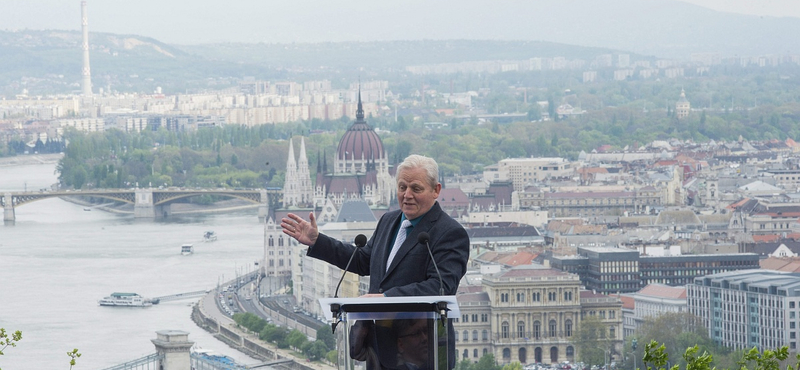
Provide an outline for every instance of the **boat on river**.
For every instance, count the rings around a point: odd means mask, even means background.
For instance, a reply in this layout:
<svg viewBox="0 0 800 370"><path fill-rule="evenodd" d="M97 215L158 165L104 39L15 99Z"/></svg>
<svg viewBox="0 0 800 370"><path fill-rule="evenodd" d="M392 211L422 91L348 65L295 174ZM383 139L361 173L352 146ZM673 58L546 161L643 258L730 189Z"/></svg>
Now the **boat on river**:
<svg viewBox="0 0 800 370"><path fill-rule="evenodd" d="M215 241L217 240L217 236L215 232L213 231L206 231L204 234L204 241L207 242Z"/></svg>
<svg viewBox="0 0 800 370"><path fill-rule="evenodd" d="M134 293L125 293L115 292L108 296L98 301L99 305L104 306L111 306L134 307L147 307L153 304L151 301L146 299L138 294Z"/></svg>
<svg viewBox="0 0 800 370"><path fill-rule="evenodd" d="M184 255L188 255L193 253L194 249L192 244L185 244L181 246L181 254Z"/></svg>

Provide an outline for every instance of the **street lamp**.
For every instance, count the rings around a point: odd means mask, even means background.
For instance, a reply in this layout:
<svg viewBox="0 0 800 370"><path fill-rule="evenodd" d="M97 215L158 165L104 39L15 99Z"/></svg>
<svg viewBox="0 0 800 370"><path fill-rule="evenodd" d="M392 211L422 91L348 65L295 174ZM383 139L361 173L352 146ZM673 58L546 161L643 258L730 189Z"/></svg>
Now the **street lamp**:
<svg viewBox="0 0 800 370"><path fill-rule="evenodd" d="M634 367L633 365L633 370L637 370L636 363L635 351L637 347L638 342L636 338L634 337L631 342L632 352Z"/></svg>

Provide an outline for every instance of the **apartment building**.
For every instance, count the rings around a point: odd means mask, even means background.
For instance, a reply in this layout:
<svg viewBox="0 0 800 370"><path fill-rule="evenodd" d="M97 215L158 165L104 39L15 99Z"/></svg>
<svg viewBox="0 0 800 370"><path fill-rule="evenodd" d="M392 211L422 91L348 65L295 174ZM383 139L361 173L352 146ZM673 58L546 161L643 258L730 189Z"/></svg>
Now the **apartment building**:
<svg viewBox="0 0 800 370"><path fill-rule="evenodd" d="M722 272L759 268L759 256L753 253L652 256L641 255L638 250L623 248L601 247L578 247L576 256L554 256L549 260L554 268L579 275L586 288L605 294L628 293L636 292L646 285L657 283L673 286L681 286L692 282L695 278Z"/></svg>
<svg viewBox="0 0 800 370"><path fill-rule="evenodd" d="M694 279L692 284L687 285L687 302L689 312L701 318L708 329L710 338L720 345L736 350L741 350L756 347L760 350L776 349L787 344L791 352L797 353L798 339L800 332L800 277L795 273L752 269L754 270L724 272Z"/></svg>
<svg viewBox="0 0 800 370"><path fill-rule="evenodd" d="M518 194L521 209L536 209L547 210L551 217L582 217L587 218L607 216L619 216L629 214L649 213L663 205L661 191L651 186L647 186L635 189L618 191L608 191L586 188L573 191L547 191L539 188L529 187Z"/></svg>
<svg viewBox="0 0 800 370"><path fill-rule="evenodd" d="M570 177L575 175L575 164L563 158L510 158L499 161L497 164L485 167L483 175L484 180L489 182L504 181L512 181L513 185L514 191L523 191L526 185L531 182L535 182L550 178Z"/></svg>

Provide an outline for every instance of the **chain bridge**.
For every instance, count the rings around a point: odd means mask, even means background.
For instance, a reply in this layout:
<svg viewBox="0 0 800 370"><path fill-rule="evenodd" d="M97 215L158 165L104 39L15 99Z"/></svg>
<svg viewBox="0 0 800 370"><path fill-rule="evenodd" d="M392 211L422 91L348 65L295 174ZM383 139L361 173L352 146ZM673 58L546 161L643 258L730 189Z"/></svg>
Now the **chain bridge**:
<svg viewBox="0 0 800 370"><path fill-rule="evenodd" d="M260 220L267 216L270 195L278 197L282 195L282 188L257 189L164 189L142 188L135 189L105 189L26 192L6 192L0 198L0 203L4 210L4 221L11 222L15 221L15 208L39 200L60 197L67 197L76 196L101 198L134 205L134 218L154 218L168 217L171 213L170 205L175 201L185 198L202 195L215 195L241 199L259 205L258 214Z"/></svg>

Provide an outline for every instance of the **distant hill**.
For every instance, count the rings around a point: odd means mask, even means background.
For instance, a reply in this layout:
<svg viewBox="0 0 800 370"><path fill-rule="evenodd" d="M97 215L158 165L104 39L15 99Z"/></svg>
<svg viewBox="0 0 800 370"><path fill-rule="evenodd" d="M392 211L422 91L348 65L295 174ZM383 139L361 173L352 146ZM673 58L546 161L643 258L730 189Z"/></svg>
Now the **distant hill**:
<svg viewBox="0 0 800 370"><path fill-rule="evenodd" d="M178 46L181 50L215 60L220 60L261 64L277 68L303 67L308 68L330 67L337 68L398 69L411 65L493 60L524 60L534 57L552 57L561 56L570 59L582 59L590 61L599 55L621 52L609 49L576 46L537 41L467 40L420 40L416 41L347 42L331 43L255 44L230 43Z"/></svg>
<svg viewBox="0 0 800 370"><path fill-rule="evenodd" d="M398 71L409 65L489 60L523 60L528 58L561 56L572 59L579 58L591 61L597 55L616 52L608 49L580 47L544 42L516 41L485 41L481 40L354 42L294 44L253 44L227 43L190 46L173 46L147 37L102 33L90 33L90 55L93 84L96 92L100 88L122 91L149 92L158 87L169 93L207 88L216 89L230 86L237 79L248 76L271 80L291 78L335 79L343 70L350 74L346 78L356 78L359 72ZM3 57L0 72L0 93L9 96L27 89L33 94L62 93L79 90L82 56L80 31L45 30L37 31L0 32L0 53Z"/></svg>
<svg viewBox="0 0 800 370"><path fill-rule="evenodd" d="M105 33L90 33L90 58L93 84L96 92L100 88L109 88L123 92L150 92L159 86L171 91L209 87L208 79L253 75L267 77L274 73L270 68L254 64L233 63L205 58L150 38L132 35L120 35ZM77 31L46 30L42 31L22 31L14 32L0 31L0 66L0 94L10 95L17 94L26 88L35 94L66 93L79 90L82 64L81 33Z"/></svg>

